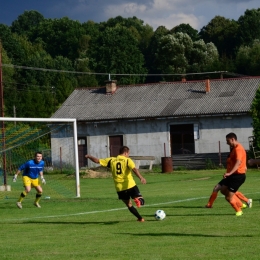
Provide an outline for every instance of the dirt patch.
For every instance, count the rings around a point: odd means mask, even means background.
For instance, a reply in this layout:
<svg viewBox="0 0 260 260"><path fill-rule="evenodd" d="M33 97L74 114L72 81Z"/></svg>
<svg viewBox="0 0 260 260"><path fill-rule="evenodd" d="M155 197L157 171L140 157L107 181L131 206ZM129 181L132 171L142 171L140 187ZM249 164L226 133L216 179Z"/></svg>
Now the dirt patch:
<svg viewBox="0 0 260 260"><path fill-rule="evenodd" d="M110 172L106 171L102 171L102 172L89 169L87 169L84 174L83 176L82 174L82 178L107 178L112 176L112 174Z"/></svg>
<svg viewBox="0 0 260 260"><path fill-rule="evenodd" d="M190 181L194 181L205 180L210 179L210 177L202 177L204 178L199 178L190 180Z"/></svg>

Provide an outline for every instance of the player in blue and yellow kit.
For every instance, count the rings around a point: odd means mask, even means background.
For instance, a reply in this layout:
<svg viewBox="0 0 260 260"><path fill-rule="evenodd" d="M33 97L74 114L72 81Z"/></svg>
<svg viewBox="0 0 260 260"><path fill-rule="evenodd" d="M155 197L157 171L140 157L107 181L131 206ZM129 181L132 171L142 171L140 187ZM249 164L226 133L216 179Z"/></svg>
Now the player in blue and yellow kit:
<svg viewBox="0 0 260 260"><path fill-rule="evenodd" d="M19 199L16 204L18 208L22 209L22 202L26 195L30 192L32 187L36 189L37 193L36 194L36 198L34 204L35 206L39 208L41 207L39 203L39 201L41 197L43 191L41 185L40 187L38 178L40 174L42 184L46 184L46 182L43 176L44 165L44 161L42 159L42 153L40 152L36 152L35 154L35 158L26 162L19 167L16 173L13 178L13 182L16 182L18 174L22 171L23 171L22 178L25 189L21 194Z"/></svg>
<svg viewBox="0 0 260 260"><path fill-rule="evenodd" d="M139 178L142 184L146 184L146 181L135 167L134 162L129 158L130 150L127 146L120 147L119 155L116 157L112 157L101 159L99 159L87 154L85 157L96 163L108 168L111 170L114 181L115 186L119 199L123 201L128 208L131 213L137 217L137 221L144 222L144 220L137 210L132 204L131 197L135 202L138 208L139 207L144 204L144 200L134 180L132 174L132 170L135 175Z"/></svg>

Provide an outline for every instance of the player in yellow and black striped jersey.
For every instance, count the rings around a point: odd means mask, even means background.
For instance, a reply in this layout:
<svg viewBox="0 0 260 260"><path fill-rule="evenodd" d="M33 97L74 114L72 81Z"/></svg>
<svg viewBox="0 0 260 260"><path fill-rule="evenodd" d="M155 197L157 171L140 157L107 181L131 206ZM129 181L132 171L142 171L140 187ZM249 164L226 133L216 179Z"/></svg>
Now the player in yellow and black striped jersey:
<svg viewBox="0 0 260 260"><path fill-rule="evenodd" d="M144 200L137 186L133 177L132 172L139 178L142 184L146 184L146 180L143 178L138 169L135 168L135 165L131 158L129 158L130 150L127 146L122 146L119 151L119 155L116 157L111 157L100 159L88 154L85 157L96 163L97 163L105 167L107 167L111 170L115 186L119 199L123 201L128 208L131 213L136 216L139 222L144 222L144 220L137 210L132 204L131 198L133 199L138 207L144 204Z"/></svg>

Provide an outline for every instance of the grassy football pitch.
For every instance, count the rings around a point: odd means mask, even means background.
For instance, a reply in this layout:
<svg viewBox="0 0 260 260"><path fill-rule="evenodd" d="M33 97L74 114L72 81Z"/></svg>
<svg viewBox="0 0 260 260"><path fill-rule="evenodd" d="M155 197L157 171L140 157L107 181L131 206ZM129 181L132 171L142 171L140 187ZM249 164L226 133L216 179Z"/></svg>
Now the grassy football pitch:
<svg viewBox="0 0 260 260"><path fill-rule="evenodd" d="M244 216L236 217L233 209L225 200L223 196L219 195L212 209L204 208L214 186L222 177L224 170L191 171L176 171L170 174L152 173L142 173L147 180L147 184L143 185L136 179L137 184L145 199L146 205L138 210L146 221L140 224L136 219L118 199L111 178L87 179L81 179L81 198L55 199L45 199L44 195L40 203L42 208L33 207L33 201L35 190L31 192L33 196L26 198L23 203L23 210L18 209L15 203L22 190L22 182L14 184L19 186L19 191L10 191L8 197L0 196L0 211L1 241L0 246L1 260L32 259L78 259L97 259L110 260L121 259L125 260L204 259L260 259L260 226L259 222L260 210L260 171L256 169L249 169L247 173L247 179L240 189L247 197L253 199L253 207L244 209ZM153 215L157 209L163 209L167 216L163 221L156 221ZM51 181L46 175L47 185L42 188L46 190ZM70 185L74 185L73 180Z"/></svg>

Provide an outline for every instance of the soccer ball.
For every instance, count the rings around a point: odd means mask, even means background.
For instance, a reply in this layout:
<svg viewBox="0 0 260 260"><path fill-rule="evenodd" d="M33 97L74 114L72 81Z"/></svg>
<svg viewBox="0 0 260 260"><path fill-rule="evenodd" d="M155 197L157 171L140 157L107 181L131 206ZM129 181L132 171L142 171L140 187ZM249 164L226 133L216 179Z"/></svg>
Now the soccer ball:
<svg viewBox="0 0 260 260"><path fill-rule="evenodd" d="M165 219L166 215L164 211L159 209L159 210L156 211L154 215L155 219L157 220L161 220Z"/></svg>

